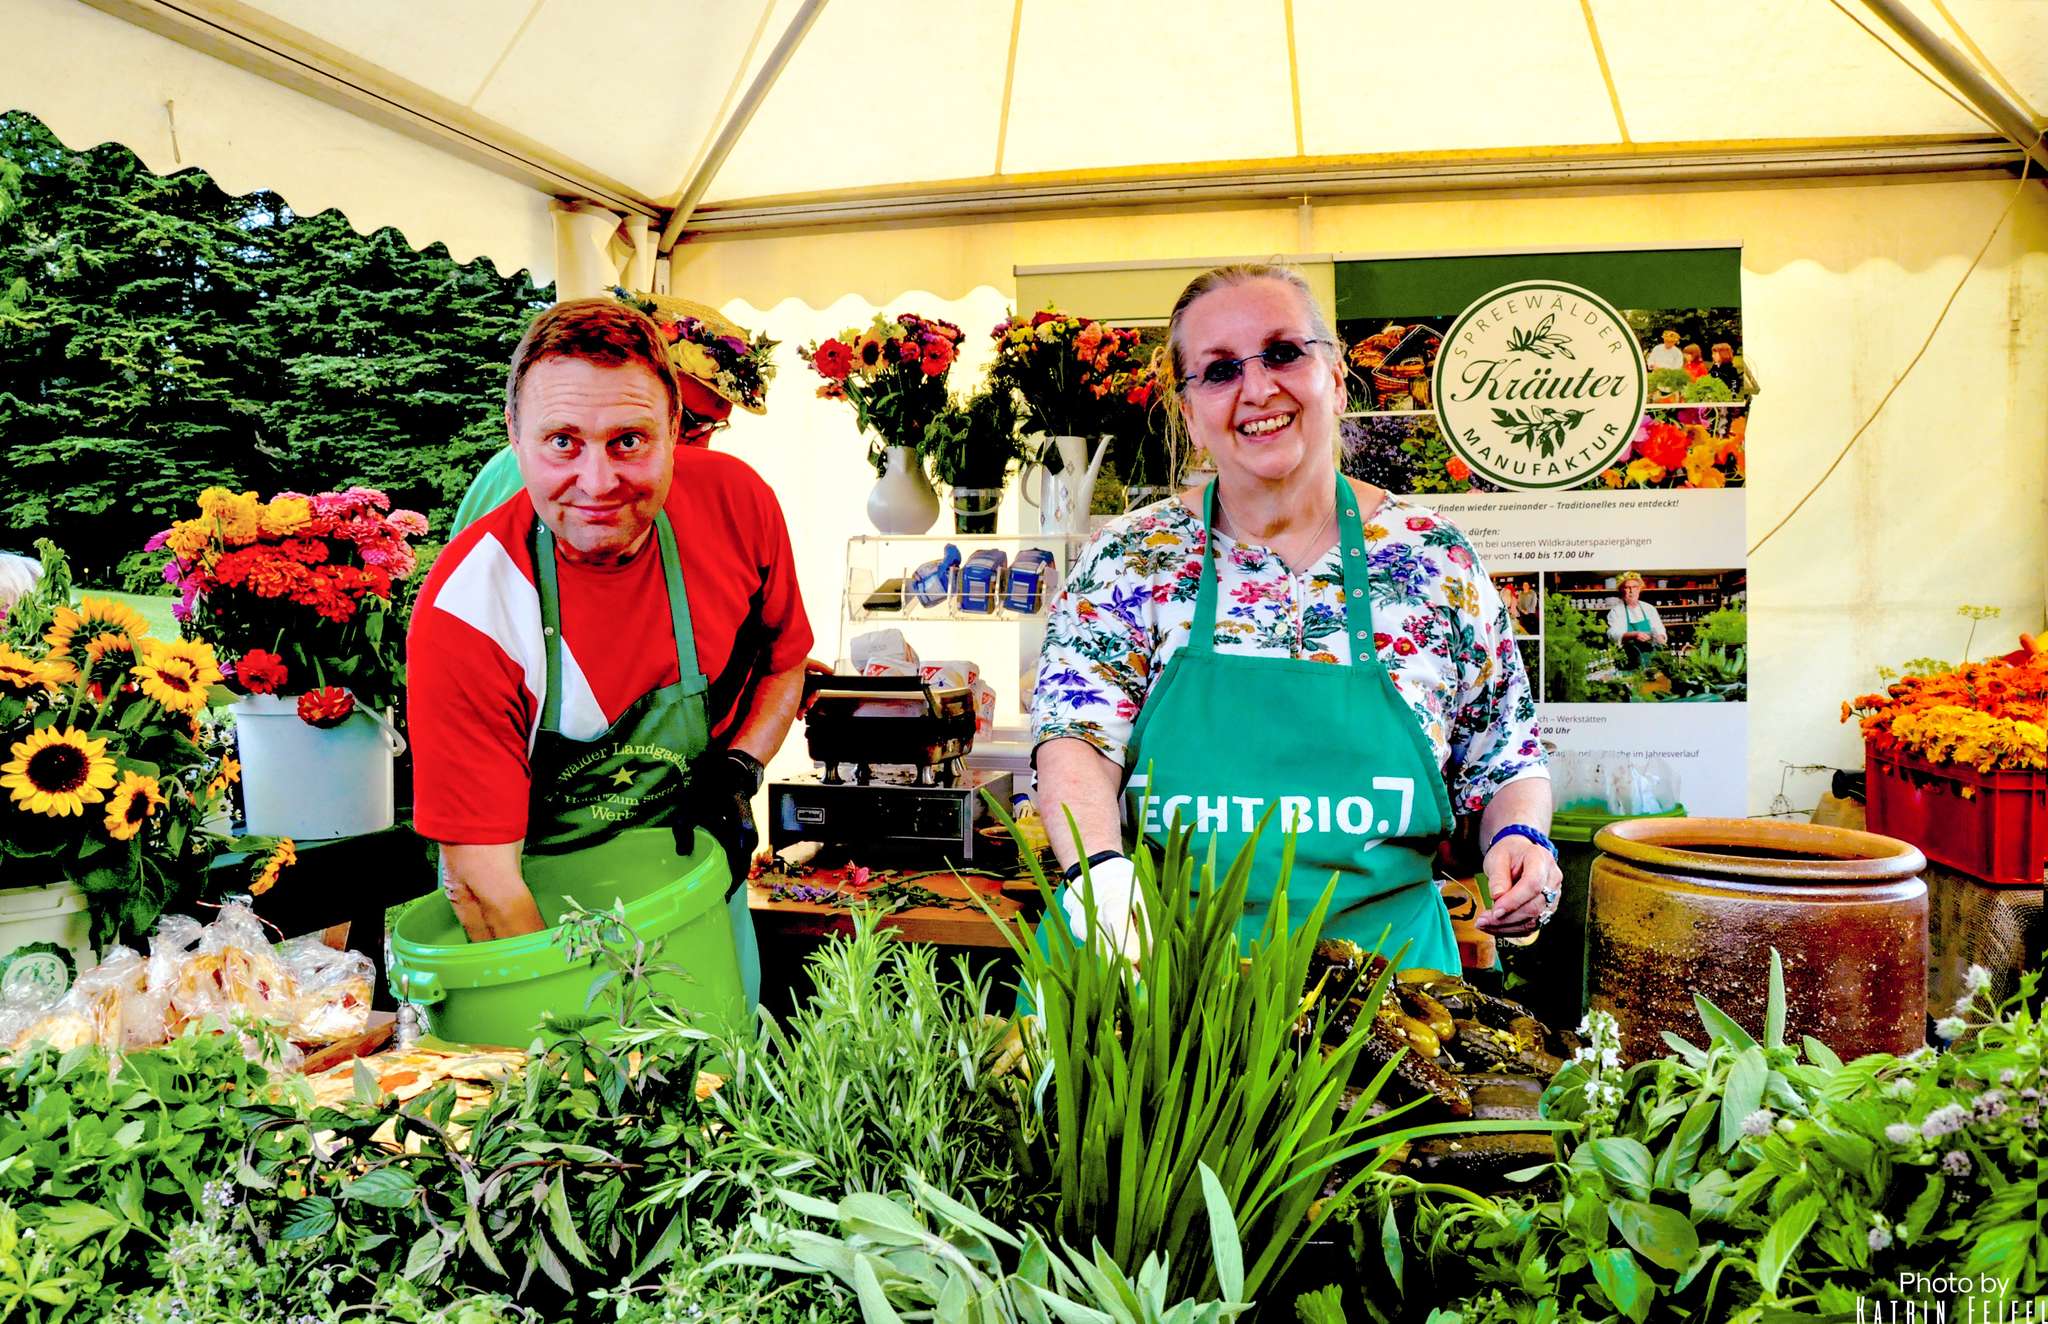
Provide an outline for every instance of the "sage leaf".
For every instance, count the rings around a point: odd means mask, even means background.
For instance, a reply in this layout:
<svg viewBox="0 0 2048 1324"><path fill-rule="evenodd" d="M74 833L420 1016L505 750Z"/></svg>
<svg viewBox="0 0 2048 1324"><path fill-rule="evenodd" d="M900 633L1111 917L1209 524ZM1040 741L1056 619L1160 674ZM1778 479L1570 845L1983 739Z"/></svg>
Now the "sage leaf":
<svg viewBox="0 0 2048 1324"><path fill-rule="evenodd" d="M1775 1049L1783 1046L1786 1017L1786 1004L1782 960L1778 950L1773 946L1770 950L1771 961L1768 986L1765 1025L1765 1046Z"/></svg>
<svg viewBox="0 0 2048 1324"><path fill-rule="evenodd" d="M1653 1263L1675 1272L1685 1269L1697 1255L1699 1243L1697 1233L1691 1221L1675 1210L1641 1201L1628 1200L1609 1206L1608 1217L1631 1247Z"/></svg>
<svg viewBox="0 0 2048 1324"><path fill-rule="evenodd" d="M1831 1072L1836 1072L1842 1069L1843 1064L1840 1058L1822 1042L1809 1035L1802 1037L1802 1043L1807 1059L1811 1062Z"/></svg>
<svg viewBox="0 0 2048 1324"><path fill-rule="evenodd" d="M1742 1137L1742 1123L1761 1107L1768 1069L1762 1050L1753 1041L1738 1056L1730 1073L1721 1104L1719 1148L1723 1153L1732 1150Z"/></svg>
<svg viewBox="0 0 2048 1324"><path fill-rule="evenodd" d="M1758 1047L1757 1041L1735 1021L1701 994L1694 993L1694 1002L1703 1025L1713 1039L1724 1042L1739 1051Z"/></svg>
<svg viewBox="0 0 2048 1324"><path fill-rule="evenodd" d="M1229 1201L1216 1175L1206 1163L1198 1163L1198 1170L1209 1220L1212 1249L1219 1287L1225 1303L1236 1304L1243 1300L1243 1270L1241 1241Z"/></svg>
<svg viewBox="0 0 2048 1324"><path fill-rule="evenodd" d="M1818 1217L1824 1200L1817 1191L1807 1195L1779 1215L1766 1232L1758 1248L1757 1276L1767 1299L1776 1298L1781 1277Z"/></svg>

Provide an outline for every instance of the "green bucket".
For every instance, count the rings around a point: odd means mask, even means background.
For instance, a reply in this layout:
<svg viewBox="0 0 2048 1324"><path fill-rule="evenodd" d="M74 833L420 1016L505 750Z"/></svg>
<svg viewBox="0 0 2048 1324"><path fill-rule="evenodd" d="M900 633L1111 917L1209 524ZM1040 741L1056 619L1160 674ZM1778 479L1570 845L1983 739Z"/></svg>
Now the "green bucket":
<svg viewBox="0 0 2048 1324"><path fill-rule="evenodd" d="M1597 831L1609 824L1633 818L1685 817L1682 805L1657 814L1621 815L1585 808L1567 808L1556 812L1549 834L1558 848L1562 881L1557 912L1534 941L1522 946L1504 939L1499 945L1502 971L1511 978L1508 996L1524 1004L1544 1023L1567 1029L1577 1026L1587 1013L1588 990L1590 870L1598 852L1592 844Z"/></svg>
<svg viewBox="0 0 2048 1324"><path fill-rule="evenodd" d="M521 869L548 927L532 934L471 943L444 894L433 893L406 906L392 926L388 980L396 997L423 1007L433 1035L457 1043L521 1046L531 1043L544 1014L580 1015L595 976L595 958L570 962L560 944L558 925L571 899L591 910L607 910L623 902L625 922L649 945L664 940L663 960L683 967L688 979L662 974L649 982L661 996L715 1024L740 1024L746 1014L742 975L725 896L730 877L722 849L700 828L689 856L678 855L670 828L629 829L602 843L565 856L527 855Z"/></svg>

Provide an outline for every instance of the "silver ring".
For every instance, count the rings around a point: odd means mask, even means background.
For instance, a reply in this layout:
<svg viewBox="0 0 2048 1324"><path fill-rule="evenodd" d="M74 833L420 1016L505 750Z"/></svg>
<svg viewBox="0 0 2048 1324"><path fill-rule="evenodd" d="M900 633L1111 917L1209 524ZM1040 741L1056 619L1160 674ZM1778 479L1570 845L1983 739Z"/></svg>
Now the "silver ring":
<svg viewBox="0 0 2048 1324"><path fill-rule="evenodd" d="M1540 894L1546 905L1554 908L1558 900L1559 892L1555 889L1541 889Z"/></svg>
<svg viewBox="0 0 2048 1324"><path fill-rule="evenodd" d="M1537 923L1539 927L1547 925L1555 915L1555 909L1547 909L1538 914Z"/></svg>

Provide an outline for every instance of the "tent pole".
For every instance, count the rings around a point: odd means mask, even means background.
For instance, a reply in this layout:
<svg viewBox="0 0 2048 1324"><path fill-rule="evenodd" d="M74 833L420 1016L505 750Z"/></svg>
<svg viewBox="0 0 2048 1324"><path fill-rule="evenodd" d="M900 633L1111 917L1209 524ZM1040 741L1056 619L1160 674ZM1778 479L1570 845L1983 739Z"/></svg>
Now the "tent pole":
<svg viewBox="0 0 2048 1324"><path fill-rule="evenodd" d="M723 127L665 223L656 249L666 255L674 245L733 148L825 6L826 0L806 0L770 53L763 67Z"/></svg>
<svg viewBox="0 0 2048 1324"><path fill-rule="evenodd" d="M2048 172L2048 142L2044 142L2043 130L2033 124L2025 112L1988 81L1966 59L1906 8L1902 0L1864 0L1865 5L1917 52L2002 133L2025 152L2043 172Z"/></svg>

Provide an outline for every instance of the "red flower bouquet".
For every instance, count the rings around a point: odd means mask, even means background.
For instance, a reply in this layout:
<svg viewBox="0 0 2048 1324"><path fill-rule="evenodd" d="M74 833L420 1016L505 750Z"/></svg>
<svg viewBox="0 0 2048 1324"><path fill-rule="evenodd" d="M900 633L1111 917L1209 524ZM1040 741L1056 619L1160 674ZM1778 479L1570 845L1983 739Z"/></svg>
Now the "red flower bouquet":
<svg viewBox="0 0 2048 1324"><path fill-rule="evenodd" d="M1111 421L1137 403L1127 398L1149 366L1141 346L1141 332L1049 309L996 325L991 334L996 343L996 358L990 374L991 385L1013 387L1022 400L1026 428L1046 435L1097 436L1109 430Z"/></svg>
<svg viewBox="0 0 2048 1324"><path fill-rule="evenodd" d="M334 693L299 713L311 724L330 724L348 715L342 699L381 709L394 703L403 684L403 589L417 567L409 540L427 532L426 518L412 511L392 509L384 493L361 487L309 496L286 492L264 502L254 491L238 495L216 486L199 495L199 516L179 522L150 541L147 550L169 549L164 578L182 591L174 610L189 634L202 633L230 660L224 668L234 689L250 694Z"/></svg>
<svg viewBox="0 0 2048 1324"><path fill-rule="evenodd" d="M852 328L798 351L800 355L824 380L818 391L819 397L846 401L853 406L860 429L869 435L869 459L880 474L886 468L885 447L900 444L923 452L929 423L948 407L946 380L963 334L951 323L905 313L892 321L878 315L868 329Z"/></svg>

